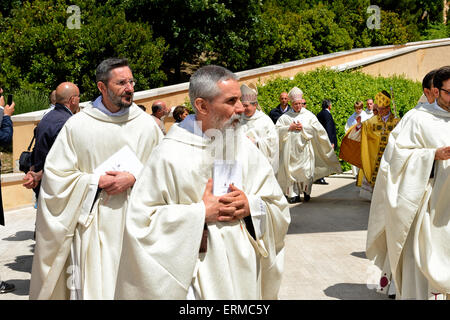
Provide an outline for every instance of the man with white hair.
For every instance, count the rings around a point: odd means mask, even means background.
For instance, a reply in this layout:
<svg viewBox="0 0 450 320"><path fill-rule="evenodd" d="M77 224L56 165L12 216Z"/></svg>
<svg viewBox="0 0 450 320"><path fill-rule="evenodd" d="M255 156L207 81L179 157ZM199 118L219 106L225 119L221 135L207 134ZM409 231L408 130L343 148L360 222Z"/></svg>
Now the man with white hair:
<svg viewBox="0 0 450 320"><path fill-rule="evenodd" d="M241 101L241 92L236 75L222 67L211 65L198 69L190 79L189 95L195 114L187 116L179 125L172 126L165 138L152 154L133 190L128 211L117 285L116 299L276 299L280 285L284 256L284 240L290 220L289 209L267 159L239 129L241 115L244 111Z"/></svg>
<svg viewBox="0 0 450 320"><path fill-rule="evenodd" d="M293 110L286 113L279 118L276 125L279 134L280 158L280 167L277 174L278 181L285 195L290 203L300 202L300 194L303 193L304 197L304 201L309 201L313 182L331 174L332 173L341 172L341 167L332 147L326 131L320 123L315 115L305 108L306 102L303 96L303 92L299 88L295 87L290 90L289 95Z"/></svg>
<svg viewBox="0 0 450 320"><path fill-rule="evenodd" d="M263 112L259 110L260 108L257 99L257 88L251 84L251 87L244 84L240 86L242 95L241 99L244 109L242 117L242 124L243 130L247 136L266 157L276 173L278 169L279 154L278 141L278 134L275 126L269 116L268 116Z"/></svg>

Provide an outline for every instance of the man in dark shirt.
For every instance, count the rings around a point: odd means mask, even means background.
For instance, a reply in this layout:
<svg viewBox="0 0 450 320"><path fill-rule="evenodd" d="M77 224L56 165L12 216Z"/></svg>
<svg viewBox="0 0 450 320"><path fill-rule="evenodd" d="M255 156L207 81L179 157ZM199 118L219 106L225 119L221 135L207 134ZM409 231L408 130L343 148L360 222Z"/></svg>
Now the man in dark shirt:
<svg viewBox="0 0 450 320"><path fill-rule="evenodd" d="M322 103L322 109L317 116L318 120L322 125L326 131L333 149L336 150L337 146L337 140L335 123L330 111L332 106L331 100L324 99ZM315 181L316 184L328 184L323 177Z"/></svg>
<svg viewBox="0 0 450 320"><path fill-rule="evenodd" d="M13 128L11 118L12 113L13 115L15 103L13 102L9 105L5 105L4 97L1 95L3 92L2 88L0 88L0 106L3 110L3 118L1 119L0 136L0 146L7 146L11 144L12 140L13 132ZM7 293L15 290L15 286L0 279L0 294ZM0 190L0 225L5 225L4 214L1 193L1 188ZM1 161L0 163L0 169L1 167Z"/></svg>
<svg viewBox="0 0 450 320"><path fill-rule="evenodd" d="M70 82L63 82L56 89L56 103L54 109L45 114L35 130L35 139L36 139L32 157L32 166L30 170L24 178L25 183L22 185L29 189L33 188L37 199L39 194L40 182L42 176L46 157L52 146L58 134L68 119L79 110L80 93L78 87L74 84Z"/></svg>
<svg viewBox="0 0 450 320"><path fill-rule="evenodd" d="M276 107L270 111L269 116L275 124L280 116L291 109L291 108L288 102L289 102L288 94L286 92L282 92L280 95L280 104Z"/></svg>

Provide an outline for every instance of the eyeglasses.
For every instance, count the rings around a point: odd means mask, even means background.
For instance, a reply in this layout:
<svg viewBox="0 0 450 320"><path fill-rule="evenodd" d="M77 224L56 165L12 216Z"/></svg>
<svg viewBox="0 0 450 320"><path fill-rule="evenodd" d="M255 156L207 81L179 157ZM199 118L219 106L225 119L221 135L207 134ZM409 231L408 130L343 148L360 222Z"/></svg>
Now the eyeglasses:
<svg viewBox="0 0 450 320"><path fill-rule="evenodd" d="M136 80L134 79L131 79L127 80L122 80L118 82L115 82L115 84L123 87L126 87L128 84L132 86L130 87L134 87L136 83Z"/></svg>
<svg viewBox="0 0 450 320"><path fill-rule="evenodd" d="M438 90L441 90L445 92L450 95L450 91L449 91L445 89L441 88Z"/></svg>

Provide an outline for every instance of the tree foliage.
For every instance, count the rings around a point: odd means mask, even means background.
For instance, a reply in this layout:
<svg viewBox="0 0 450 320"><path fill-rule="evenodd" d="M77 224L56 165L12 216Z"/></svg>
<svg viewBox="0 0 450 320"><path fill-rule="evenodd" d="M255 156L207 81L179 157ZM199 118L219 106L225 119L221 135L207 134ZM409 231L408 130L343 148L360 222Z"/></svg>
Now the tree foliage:
<svg viewBox="0 0 450 320"><path fill-rule="evenodd" d="M137 81L136 91L186 81L192 72L202 65L213 63L224 66L233 71L240 71L354 48L403 43L449 36L448 26L442 24L442 0L234 0L85 0L5 0L0 2L0 81L7 90L23 89L44 91L47 95L60 81L73 81L80 86L83 100L90 100L98 93L94 80L95 66L106 57L120 56L129 58ZM66 11L69 5L77 5L81 12L81 29L70 29L66 24L71 14ZM370 5L378 5L381 10L380 29L368 28L367 23L370 14L367 10Z"/></svg>
<svg viewBox="0 0 450 320"><path fill-rule="evenodd" d="M50 93L59 82L68 81L76 83L80 88L83 100L91 100L98 92L95 82L95 68L103 59L116 56L129 58L137 83L137 91L162 85L167 76L160 70L163 54L167 50L163 38L154 39L150 26L127 20L124 11L109 5L100 5L92 0L79 2L81 23L79 29L71 29L66 25L70 15L66 11L68 6L64 0L49 1L45 0L35 1L24 1L21 6L12 10L11 15L0 22L0 29L2 36L0 40L0 81L9 89L25 88L41 90Z"/></svg>

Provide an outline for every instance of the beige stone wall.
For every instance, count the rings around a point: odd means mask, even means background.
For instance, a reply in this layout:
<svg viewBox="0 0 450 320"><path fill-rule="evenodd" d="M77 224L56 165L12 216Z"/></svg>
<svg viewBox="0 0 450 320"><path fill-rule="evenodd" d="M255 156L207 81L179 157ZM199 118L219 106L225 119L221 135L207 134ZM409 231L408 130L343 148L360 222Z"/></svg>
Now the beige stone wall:
<svg viewBox="0 0 450 320"><path fill-rule="evenodd" d="M435 47L426 49L422 49L386 60L380 61L364 66L361 70L365 73L376 76L381 75L381 76L404 75L406 78L417 81L421 81L426 74L433 69L448 65L450 61L450 46L444 46L442 47Z"/></svg>

